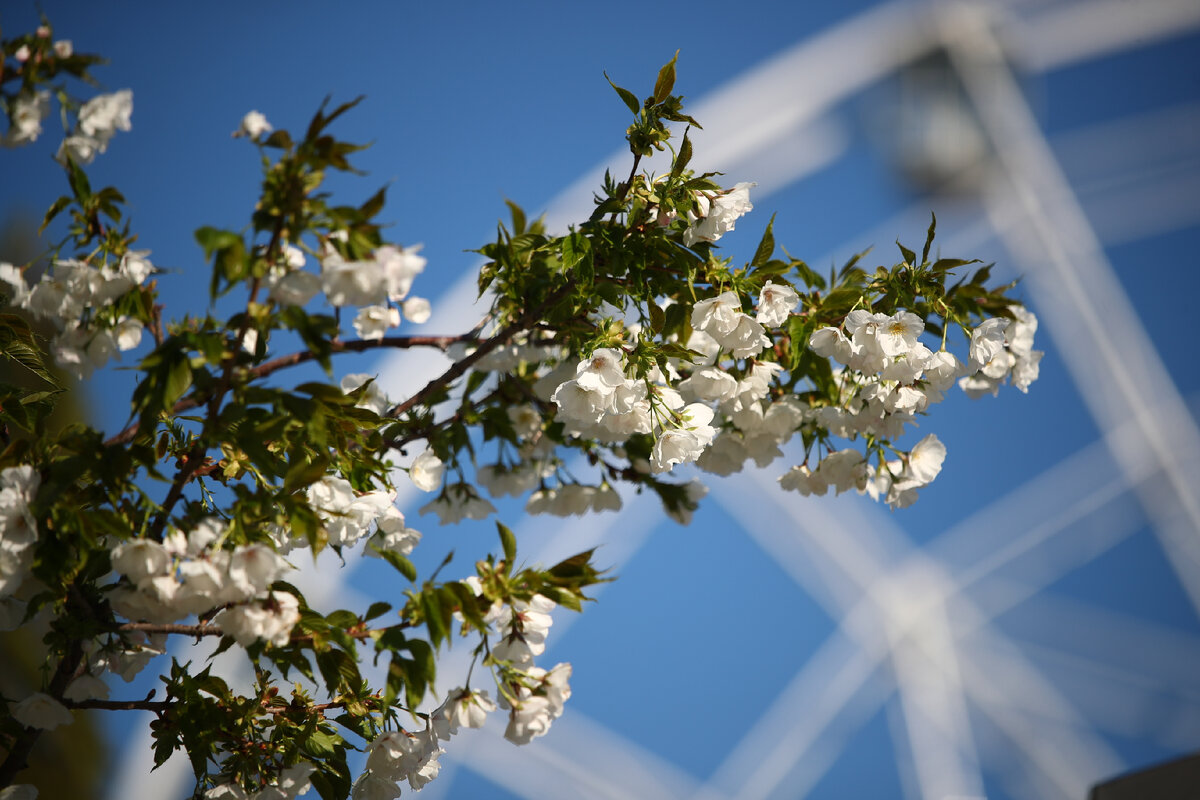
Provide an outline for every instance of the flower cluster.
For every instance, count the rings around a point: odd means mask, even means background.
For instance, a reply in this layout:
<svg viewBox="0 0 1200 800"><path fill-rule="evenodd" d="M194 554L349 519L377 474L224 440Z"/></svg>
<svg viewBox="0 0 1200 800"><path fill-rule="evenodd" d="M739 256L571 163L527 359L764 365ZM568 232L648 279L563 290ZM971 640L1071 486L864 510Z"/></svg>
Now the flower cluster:
<svg viewBox="0 0 1200 800"><path fill-rule="evenodd" d="M959 382L960 387L971 397L976 398L986 394L997 395L1000 385L1009 379L1014 387L1025 393L1032 382L1037 379L1043 352L1032 350L1033 338L1039 324L1034 314L1022 306L1010 306L1015 319L994 318L986 320L972 332L971 337L968 368Z"/></svg>
<svg viewBox="0 0 1200 800"><path fill-rule="evenodd" d="M112 550L112 567L127 579L113 588L110 599L115 610L130 620L166 623L226 605L262 600L257 607L231 616L231 621L240 630L256 629L273 635L250 638L279 638L278 629L298 619L297 606L277 593L267 600L263 594L290 567L270 546L256 543L225 550L221 544L227 533L227 523L215 518L208 518L198 523L186 534L178 530L171 531L162 542L144 538L127 540Z"/></svg>
<svg viewBox="0 0 1200 800"><path fill-rule="evenodd" d="M687 216L690 226L684 231L683 240L686 246L691 247L698 242L716 242L726 233L734 230L736 220L753 209L749 196L749 189L757 184L743 182L735 185L732 189L722 192L700 191L695 193L695 208L688 212Z"/></svg>
<svg viewBox="0 0 1200 800"><path fill-rule="evenodd" d="M518 745L527 744L533 739L546 734L554 720L561 716L565 702L572 695L568 682L573 669L569 663L560 663L548 671L534 666L520 672L510 671L505 693L501 694L501 704L510 710L509 722L505 732L505 738Z"/></svg>
<svg viewBox="0 0 1200 800"><path fill-rule="evenodd" d="M291 800L308 792L311 787L311 777L316 768L311 763L301 762L282 769L274 778L270 784L252 793L248 792L240 785L232 782L220 784L207 790L204 795L204 800Z"/></svg>
<svg viewBox="0 0 1200 800"><path fill-rule="evenodd" d="M35 88L40 74L52 74L67 65L74 55L73 41L65 39L53 40L51 28L42 24L35 33L14 49L8 51L15 62L11 67L0 62L0 72L5 73L5 81L14 76L21 79L21 90L14 96L0 96L0 106L6 106L10 129L0 138L0 146L17 147L35 142L42 132L41 122L50 114L51 90Z"/></svg>
<svg viewBox="0 0 1200 800"><path fill-rule="evenodd" d="M925 320L906 310L889 315L856 309L848 313L841 327L825 327L813 333L808 344L813 351L844 366L834 372L839 388L838 403L815 409L811 418L832 435L853 440L862 435L891 440L899 438L928 406L941 401L955 381L973 397L995 390L1010 373L1014 384L1024 391L1036 376L1041 353L1031 349L1037 318L1022 306L1012 306L1016 320L987 318L970 333L970 363L966 365L946 349L932 351L919 340L925 329ZM872 471L865 456L852 448L828 453L813 469L802 463L780 478L781 487L805 494L823 495L832 486L838 494L852 488L899 508L913 503L917 489L931 482L940 471L947 451L935 435L929 434L910 451L891 461L880 455L878 467ZM1011 344L1004 334L1011 329Z"/></svg>
<svg viewBox="0 0 1200 800"><path fill-rule="evenodd" d="M7 109L10 122L9 129L0 140L0 144L10 147L17 147L35 142L42 132L42 120L48 116L51 110L50 93L45 90L25 90L11 100Z"/></svg>
<svg viewBox="0 0 1200 800"><path fill-rule="evenodd" d="M59 331L51 343L51 351L58 365L79 379L87 378L95 368L101 367L120 352L136 348L141 341L144 326L140 320L117 312L114 306L123 295L141 285L155 271L145 252L128 251L116 265L102 264L98 266L80 260L68 259L57 260L35 285L28 287L21 271L9 263L0 263L0 286L9 296L9 303L53 323Z"/></svg>
<svg viewBox="0 0 1200 800"><path fill-rule="evenodd" d="M439 775L440 770L439 755L445 752L438 744L438 738L431 726L416 734L403 730L385 732L373 740L367 748L368 755L365 770L356 782L351 795L352 800L392 800L402 794L396 783L407 780L412 790L419 790Z"/></svg>
<svg viewBox="0 0 1200 800"><path fill-rule="evenodd" d="M126 89L114 93L99 95L89 100L79 109L76 130L63 141L57 157L62 160L68 157L77 163L90 164L98 153L104 153L117 130L131 131L132 99L132 90Z"/></svg>
<svg viewBox="0 0 1200 800"><path fill-rule="evenodd" d="M37 539L37 525L30 508L40 486L40 477L29 465L23 465L0 470L0 598L7 598L16 591L28 576L33 560L34 550Z"/></svg>
<svg viewBox="0 0 1200 800"><path fill-rule="evenodd" d="M700 403L686 405L681 395L665 383L661 372L655 371L642 380L626 379L623 354L610 348L597 348L590 357L577 365L575 378L561 383L550 398L558 409L558 418L565 422L570 432L578 436L618 442L635 433L657 434L652 464L655 471L664 471L679 463L694 461L712 440L715 430L709 425L713 415L712 409Z"/></svg>
<svg viewBox="0 0 1200 800"><path fill-rule="evenodd" d="M360 307L353 324L361 339L382 339L389 328L399 326L402 316L419 325L430 318L430 304L424 298L408 297L414 278L424 270L427 260L419 255L420 245L404 249L390 245L377 248L371 260L346 261L334 247L328 247L321 260L320 287L330 304L336 307L352 305Z"/></svg>

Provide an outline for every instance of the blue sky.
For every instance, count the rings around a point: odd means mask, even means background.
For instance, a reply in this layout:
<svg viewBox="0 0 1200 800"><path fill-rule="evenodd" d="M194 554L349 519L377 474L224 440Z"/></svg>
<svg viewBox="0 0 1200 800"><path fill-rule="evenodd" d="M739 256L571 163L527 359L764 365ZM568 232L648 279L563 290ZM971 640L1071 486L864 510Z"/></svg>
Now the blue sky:
<svg viewBox="0 0 1200 800"><path fill-rule="evenodd" d="M1039 259L1017 250L1037 235L1027 219L1002 236L1004 181L989 172L982 195L929 194L903 179L887 152L903 131L894 114L905 83L887 76L831 98L804 128L728 165L706 161L704 139L697 138L698 163L762 185L753 212L721 246L746 259L772 212L778 242L821 267L870 245L890 264L895 239L918 245L933 209L947 254L998 262L998 274L1026 279L1021 291L1044 321L1042 377L1026 397L1012 390L979 402L950 400L925 422L951 450L946 469L913 508L889 514L846 497L822 504L734 483L715 491L690 528L665 521L651 505L632 503L619 523L519 522L534 552L605 540L622 576L578 621L557 620L546 658L573 661L576 727L531 746L541 756L519 756L472 744L427 794L449 797L553 797L564 761L620 783L643 768L663 780L663 794L727 796L768 730L802 732L819 708L778 729L761 728L796 673L829 683L829 702L847 671L819 672L845 650L856 588L836 577L836 555L845 544L875 548L883 583L916 547L947 574L1007 551L1005 565L979 579L969 603L951 604L964 676L981 669L966 693L972 744L950 760L978 768L980 782L931 767L939 739L922 736L922 708L902 654L884 657L774 786L753 797L919 797L958 780L996 797L1052 796L1089 779L1058 774L1020 747L1022 733L1046 737L1044 746L1081 768L1130 768L1200 747L1200 685L1177 678L1171 664L1200 650L1200 620L1147 508L1174 501L1118 490L1142 452L1137 435L1089 450L1109 427L1092 415L1070 351L1087 332L1045 334L1055 299L1040 294ZM112 61L95 71L105 90L134 89L133 131L118 135L91 170L93 184L114 183L124 192L139 242L168 273L159 280L170 312L204 312L208 271L191 232L202 224L238 228L247 223L259 180L255 148L229 136L247 110L261 110L276 127L301 128L324 97L366 100L337 125L339 137L372 144L353 161L368 177L335 176L334 195L356 203L388 184L388 237L405 244L422 242L429 265L413 292L435 300L429 332L446 332L437 299L480 262L469 250L487 241L509 198L535 213L578 206L568 187L598 168L628 169L621 149L628 113L602 76L644 94L660 65L680 50L677 90L717 113L736 107L729 90L807 42L830 41L831 31L872 30L806 72L787 75L758 99L775 109L803 106L900 41L864 24L884 7L875 3L503 4L313 3L103 4L42 0L58 36ZM1122 12L1119 3L1026 2L998 6L1020 85L1053 155L1178 394L1190 399L1200 386L1188 321L1200 234L1200 33L1184 3L1147 6L1181 15L1177 34L1147 31L1133 43L1103 44ZM0 219L21 211L36 218L66 187L50 159L60 136L52 119L44 140L25 150L0 153ZM413 514L434 563L445 550L491 547L491 526L449 530ZM121 425L127 373L93 381L93 418L108 430ZM761 133L762 117L699 119L721 142ZM6 36L36 25L37 5L12 1L0 15ZM354 574L355 591L386 596L390 577L370 564ZM1091 508L1071 503L1085 482L1118 488ZM995 609L987 639L960 616ZM841 535L823 540L818 521L842 519ZM1036 531L1075 509L1077 516L1040 540ZM601 728L625 744L608 754ZM1137 709L1102 699L1125 691ZM1143 675L1145 686L1120 681L1126 673ZM932 5L886 6L923 14ZM1168 484L1152 470L1144 486ZM1116 347L1128 331L1112 322ZM989 676L1002 698L979 687ZM345 371L387 367L362 361ZM1182 481L1195 500L1195 473Z"/></svg>

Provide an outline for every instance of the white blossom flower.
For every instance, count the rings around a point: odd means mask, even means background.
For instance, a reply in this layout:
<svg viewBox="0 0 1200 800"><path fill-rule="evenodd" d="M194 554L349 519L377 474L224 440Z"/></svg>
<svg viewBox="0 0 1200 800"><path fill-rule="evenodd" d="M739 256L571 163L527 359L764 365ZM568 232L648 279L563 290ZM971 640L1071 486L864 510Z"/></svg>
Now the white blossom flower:
<svg viewBox="0 0 1200 800"><path fill-rule="evenodd" d="M118 272L130 280L133 285L142 285L149 276L154 273L155 268L148 258L150 250L134 251L126 251L119 265Z"/></svg>
<svg viewBox="0 0 1200 800"><path fill-rule="evenodd" d="M514 686L516 697L505 702L510 709L510 720L504 735L507 740L519 745L528 744L531 740L547 733L553 720L561 716L566 701L572 694L568 683L572 670L570 663L559 663L550 672L534 667L525 671L532 685L522 683Z"/></svg>
<svg viewBox="0 0 1200 800"><path fill-rule="evenodd" d="M432 717L445 721L446 734L456 734L460 727L480 728L484 725L488 713L495 711L497 706L488 696L486 691L473 691L463 688L455 688L449 692L445 701ZM441 738L449 738L448 735Z"/></svg>
<svg viewBox="0 0 1200 800"><path fill-rule="evenodd" d="M422 324L428 321L431 316L431 305L428 299L414 296L405 299L402 304L403 315L405 319L416 324Z"/></svg>
<svg viewBox="0 0 1200 800"><path fill-rule="evenodd" d="M859 483L865 481L867 476L867 465L861 453L853 449L844 449L828 455L818 464L818 471L821 479L834 487L837 494L857 487Z"/></svg>
<svg viewBox="0 0 1200 800"><path fill-rule="evenodd" d="M698 212L689 212L689 218L694 223L683 233L683 241L688 248L699 242L714 242L720 239L724 234L734 230L736 220L753 209L749 196L749 189L757 184L742 182L737 184L731 189L719 194L701 192L697 194Z"/></svg>
<svg viewBox="0 0 1200 800"><path fill-rule="evenodd" d="M357 407L369 409L380 415L384 414L390 406L391 402L384 393L376 377L365 373L353 373L343 377L340 383L340 387L344 393L348 394L360 388L369 381L371 382L357 404Z"/></svg>
<svg viewBox="0 0 1200 800"><path fill-rule="evenodd" d="M389 328L399 326L401 319L400 311L396 308L384 305L373 305L361 308L353 321L353 325L360 338L366 340L380 340L384 338Z"/></svg>
<svg viewBox="0 0 1200 800"><path fill-rule="evenodd" d="M46 694L38 692L33 694L10 706L11 717L24 726L44 730L52 730L60 726L72 723L74 719L70 711L57 700Z"/></svg>
<svg viewBox="0 0 1200 800"><path fill-rule="evenodd" d="M23 623L27 609L27 603L14 597L0 595L0 631L10 631L15 630Z"/></svg>
<svg viewBox="0 0 1200 800"><path fill-rule="evenodd" d="M424 270L427 260L417 254L422 247L418 244L404 249L389 245L378 248L374 255L383 270L387 297L394 302L400 302L406 297L416 276Z"/></svg>
<svg viewBox="0 0 1200 800"><path fill-rule="evenodd" d="M1024 393L1027 393L1030 384L1038 378L1040 370L1040 362L1044 354L1042 351L1031 351L1028 356L1018 356L1015 360L1011 372L1012 385Z"/></svg>
<svg viewBox="0 0 1200 800"><path fill-rule="evenodd" d="M298 269L282 275L271 274L267 276L269 288L269 298L281 305L303 307L323 288L322 279L313 273Z"/></svg>
<svg viewBox="0 0 1200 800"><path fill-rule="evenodd" d="M79 129L85 135L94 137L101 142L102 153L108 141L117 130L127 131L131 130L132 98L132 90L125 89L114 93L98 95L85 103L79 111Z"/></svg>
<svg viewBox="0 0 1200 800"><path fill-rule="evenodd" d="M731 431L725 431L715 438L711 446L706 449L697 460L697 466L701 469L712 474L727 476L741 471L749 455L742 437Z"/></svg>
<svg viewBox="0 0 1200 800"><path fill-rule="evenodd" d="M140 344L144 327L143 323L138 319L122 316L112 330L111 334L119 351L126 351L134 349Z"/></svg>
<svg viewBox="0 0 1200 800"><path fill-rule="evenodd" d="M387 281L385 269L377 260L348 262L335 252L322 259L322 288L330 305L339 307L349 305L362 306L381 305L387 300Z"/></svg>
<svg viewBox="0 0 1200 800"><path fill-rule="evenodd" d="M823 476L819 474L820 469L814 474L806 465L792 466L789 471L779 478L780 487L786 490L796 491L805 496L814 495L821 496L825 495L829 485Z"/></svg>
<svg viewBox="0 0 1200 800"><path fill-rule="evenodd" d="M239 593L252 597L266 590L287 570L291 568L283 558L268 546L260 543L254 543L238 547L230 554L227 576Z"/></svg>
<svg viewBox="0 0 1200 800"><path fill-rule="evenodd" d="M172 557L165 547L160 543L151 539L138 538L124 542L112 550L111 563L114 570L127 576L132 582L137 583L148 577L168 574L172 566Z"/></svg>
<svg viewBox="0 0 1200 800"><path fill-rule="evenodd" d="M368 753L366 768L371 774L393 781L408 780L415 790L437 774L437 768L423 771L442 752L432 731L416 734L403 731L389 731L378 736L367 748Z"/></svg>
<svg viewBox="0 0 1200 800"><path fill-rule="evenodd" d="M245 115L241 121L239 127L233 134L234 137L247 137L251 139L258 139L261 135L271 132L273 128L264 115L260 112L256 110L252 110Z"/></svg>
<svg viewBox="0 0 1200 800"><path fill-rule="evenodd" d="M427 449L416 458L409 469L409 476L415 486L422 491L429 492L435 491L441 484L445 465L432 449Z"/></svg>
<svg viewBox="0 0 1200 800"><path fill-rule="evenodd" d="M538 410L529 404L508 407L506 413L516 434L521 437L527 439L531 438L541 431L544 421Z"/></svg>
<svg viewBox="0 0 1200 800"><path fill-rule="evenodd" d="M99 678L88 673L84 673L75 678L67 687L63 694L64 699L76 702L92 699L107 699L109 695L109 688L105 682Z"/></svg>
<svg viewBox="0 0 1200 800"><path fill-rule="evenodd" d="M904 355L913 349L917 344L917 339L924 330L925 326L924 320L915 314L905 311L900 311L887 318L877 329L876 337L880 348L885 355L892 357Z"/></svg>
<svg viewBox="0 0 1200 800"><path fill-rule="evenodd" d="M204 795L204 800L249 800L249 796L240 784L233 782L229 782L214 786L207 790Z"/></svg>
<svg viewBox="0 0 1200 800"><path fill-rule="evenodd" d="M50 93L45 90L33 92L25 89L12 100L9 108L10 128L0 142L9 147L21 146L35 141L42 132L41 122L51 112Z"/></svg>
<svg viewBox="0 0 1200 800"><path fill-rule="evenodd" d="M626 380L622 364L623 358L619 351L608 348L597 348L590 357L577 365L575 379L579 386L590 392L596 392L605 397L611 396L617 388L623 386Z"/></svg>
<svg viewBox="0 0 1200 800"><path fill-rule="evenodd" d="M547 733L554 718L553 711L549 700L542 696L530 696L517 699L512 703L509 722L504 735L510 742L522 746Z"/></svg>
<svg viewBox="0 0 1200 800"><path fill-rule="evenodd" d="M482 486L494 497L509 496L518 496L535 487L540 479L538 470L527 464L521 464L508 468L499 463L481 466L476 473L476 480Z"/></svg>
<svg viewBox="0 0 1200 800"><path fill-rule="evenodd" d="M132 101L132 90L126 89L110 94L98 95L80 107L78 131L65 139L56 157L62 162L66 156L79 163L90 163L96 154L105 152L110 141L117 130L129 131L131 127Z"/></svg>
<svg viewBox="0 0 1200 800"><path fill-rule="evenodd" d="M377 518L377 533L370 538L368 546L364 551L364 555L371 557L381 557L377 550L388 551L407 556L421 540L422 536L418 531L407 527L404 515L392 504Z"/></svg>
<svg viewBox="0 0 1200 800"><path fill-rule="evenodd" d="M598 423L611 406L613 391L606 392L599 388L589 388L574 378L559 385L549 399L558 407L559 413L565 421Z"/></svg>
<svg viewBox="0 0 1200 800"><path fill-rule="evenodd" d="M726 371L716 367L708 367L694 371L691 376L678 384L679 390L697 399L707 401L725 401L733 398L738 393L738 381Z"/></svg>
<svg viewBox="0 0 1200 800"><path fill-rule="evenodd" d="M1005 333L1010 321L1003 318L989 318L980 323L972 332L970 343L969 356L972 367L977 370L989 362L1004 349Z"/></svg>
<svg viewBox="0 0 1200 800"><path fill-rule="evenodd" d="M799 294L790 286L785 284L781 285L768 280L760 292L760 297L756 310L756 321L766 327L777 327L786 322L792 311L799 302Z"/></svg>
<svg viewBox="0 0 1200 800"><path fill-rule="evenodd" d="M758 355L762 350L770 345L770 341L766 336L762 325L746 314L739 314L734 328L726 334L716 336L722 347L729 350L734 358L749 358Z"/></svg>
<svg viewBox="0 0 1200 800"><path fill-rule="evenodd" d="M496 511L495 507L487 500L479 496L471 486L461 483L447 486L443 493L420 509L421 514L432 512L438 516L440 525L456 524L464 519L483 520Z"/></svg>
<svg viewBox="0 0 1200 800"><path fill-rule="evenodd" d="M0 289L4 289L5 284L8 288L7 292L9 296L8 303L15 307L23 307L27 302L30 291L26 283L21 270L9 263L0 262Z"/></svg>
<svg viewBox="0 0 1200 800"><path fill-rule="evenodd" d="M401 791L396 782L368 771L363 773L354 784L351 793L351 800L394 800L401 796Z"/></svg>
<svg viewBox="0 0 1200 800"><path fill-rule="evenodd" d="M708 334L718 341L737 327L741 313L741 300L733 291L726 291L715 297L694 304L691 320L694 329Z"/></svg>
<svg viewBox="0 0 1200 800"><path fill-rule="evenodd" d="M946 455L946 449L943 443L933 434L929 434L913 447L909 454L905 477L915 481L917 485L925 485L931 483L940 472Z"/></svg>
<svg viewBox="0 0 1200 800"><path fill-rule="evenodd" d="M264 599L234 605L221 611L214 619L214 623L220 625L225 633L231 636L244 648L262 640L279 648L288 644L293 626L300 620L299 601L295 596L286 592L272 592Z"/></svg>

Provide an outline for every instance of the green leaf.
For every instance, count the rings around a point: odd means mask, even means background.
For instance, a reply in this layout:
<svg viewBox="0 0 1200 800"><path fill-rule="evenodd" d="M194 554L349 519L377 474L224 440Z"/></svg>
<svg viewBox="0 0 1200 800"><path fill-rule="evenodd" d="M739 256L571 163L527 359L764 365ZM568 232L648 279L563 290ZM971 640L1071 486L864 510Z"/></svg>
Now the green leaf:
<svg viewBox="0 0 1200 800"><path fill-rule="evenodd" d="M435 647L448 637L449 632L447 620L450 614L444 612L439 594L435 587L427 585L425 590L420 594L420 603L425 623L432 642Z"/></svg>
<svg viewBox="0 0 1200 800"><path fill-rule="evenodd" d="M263 142L263 146L286 150L291 149L293 143L290 136L287 131L282 129L272 132Z"/></svg>
<svg viewBox="0 0 1200 800"><path fill-rule="evenodd" d="M675 66L679 51L677 50L671 60L660 69L656 82L654 92L654 103L660 103L667 99L674 85L676 77L676 73Z"/></svg>
<svg viewBox="0 0 1200 800"><path fill-rule="evenodd" d="M516 558L517 544L515 535L507 526L497 520L496 524L502 545L505 561L509 574L512 574Z"/></svg>
<svg viewBox="0 0 1200 800"><path fill-rule="evenodd" d="M637 115L641 109L641 105L636 96L631 92L621 87L617 86L605 72L604 76L609 83L622 99L633 114Z"/></svg>
<svg viewBox="0 0 1200 800"><path fill-rule="evenodd" d="M71 196L64 195L58 198L47 211L43 221L38 230L38 235L40 236L53 219L74 200Z"/></svg>
<svg viewBox="0 0 1200 800"><path fill-rule="evenodd" d="M685 130L684 136L670 173L672 180L678 179L692 158L693 150L690 138Z"/></svg>
<svg viewBox="0 0 1200 800"><path fill-rule="evenodd" d="M479 599L472 588L463 582L453 582L445 585L456 595L459 609L468 623L480 630L484 630L488 626L479 608Z"/></svg>
<svg viewBox="0 0 1200 800"><path fill-rule="evenodd" d="M948 271L956 268L974 263L981 263L979 259L966 260L960 259L939 259L929 268L936 274L942 274Z"/></svg>
<svg viewBox="0 0 1200 800"><path fill-rule="evenodd" d="M315 730L303 744L303 748L306 753L317 758L327 758L335 753L336 749L343 741L340 736L320 730Z"/></svg>
<svg viewBox="0 0 1200 800"><path fill-rule="evenodd" d="M77 165L73 159L67 158L67 165L69 183L76 197L82 206L86 206L92 194L89 181L83 170Z"/></svg>
<svg viewBox="0 0 1200 800"><path fill-rule="evenodd" d="M414 657L411 663L410 680L406 687L406 701L410 708L417 708L424 697L427 686L432 685L436 678L436 665L434 651L427 642L419 639L412 639L405 644Z"/></svg>
<svg viewBox="0 0 1200 800"><path fill-rule="evenodd" d="M409 559L399 554L392 551L379 548L374 545L368 545L405 577L411 582L415 581L418 575L416 568Z"/></svg>
<svg viewBox="0 0 1200 800"><path fill-rule="evenodd" d="M590 240L583 234L577 231L573 231L562 240L562 262L564 271L575 272L582 283L590 284L592 275L591 264L592 253Z"/></svg>
<svg viewBox="0 0 1200 800"><path fill-rule="evenodd" d="M771 258L775 249L775 240L773 234L773 226L775 215L773 214L764 232L751 263L751 267L759 267L767 263Z"/></svg>
<svg viewBox="0 0 1200 800"><path fill-rule="evenodd" d="M657 334L661 333L666 322L666 312L656 303L650 300L649 304L650 324L652 331Z"/></svg>
<svg viewBox="0 0 1200 800"><path fill-rule="evenodd" d="M407 685L405 665L412 662L394 654L389 664L385 685L384 701L386 705L391 705Z"/></svg>
<svg viewBox="0 0 1200 800"><path fill-rule="evenodd" d="M921 263L926 263L928 258L935 235L936 221L936 215L931 211L931 223L927 231L927 235L922 253L922 259Z"/></svg>
<svg viewBox="0 0 1200 800"><path fill-rule="evenodd" d="M0 355L21 365L57 389L61 389L62 385L50 371L33 331L22 317L11 314L0 314Z"/></svg>
<svg viewBox="0 0 1200 800"><path fill-rule="evenodd" d="M905 262L911 267L916 265L916 259L915 252L906 247L897 240L896 243L901 252Z"/></svg>
<svg viewBox="0 0 1200 800"><path fill-rule="evenodd" d="M163 404L164 409L172 407L185 394L192 384L192 372L187 354L184 352L178 353L169 368L164 389Z"/></svg>
<svg viewBox="0 0 1200 800"><path fill-rule="evenodd" d="M511 200L505 199L505 203L509 208L513 226L513 234L518 236L526 232L527 226L527 218L521 207Z"/></svg>
<svg viewBox="0 0 1200 800"><path fill-rule="evenodd" d="M217 251L229 248L236 242L242 242L241 236L235 232L217 229L210 226L203 226L195 231L194 236L196 240L204 250L206 258L211 258Z"/></svg>
<svg viewBox="0 0 1200 800"><path fill-rule="evenodd" d="M358 209L364 219L370 219L381 211L385 203L387 186L381 188Z"/></svg>
<svg viewBox="0 0 1200 800"><path fill-rule="evenodd" d="M389 603L378 601L371 604L363 618L364 621L369 621L379 617L391 610L393 608Z"/></svg>
<svg viewBox="0 0 1200 800"><path fill-rule="evenodd" d="M289 468L284 479L284 490L289 493L307 487L324 476L329 469L330 465L328 459L318 456L311 460L305 459L297 459Z"/></svg>

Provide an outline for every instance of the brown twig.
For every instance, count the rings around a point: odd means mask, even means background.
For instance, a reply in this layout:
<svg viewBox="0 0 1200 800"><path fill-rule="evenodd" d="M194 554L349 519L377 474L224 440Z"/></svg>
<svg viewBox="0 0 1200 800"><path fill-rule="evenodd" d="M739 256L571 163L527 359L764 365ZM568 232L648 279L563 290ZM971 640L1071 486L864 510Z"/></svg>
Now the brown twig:
<svg viewBox="0 0 1200 800"><path fill-rule="evenodd" d="M475 340L474 333L445 336L402 336L388 337L378 340L355 340L347 342L334 339L331 343L331 353L352 352L363 352L380 348L407 349L417 347L430 347L446 351L452 344ZM316 356L310 351L299 351L263 363L249 370L250 378L260 378L289 367L315 360ZM139 431L139 422L135 421L105 442L107 446L121 445L132 441ZM171 408L171 414L176 415L201 406L205 399L192 396L179 401Z"/></svg>
<svg viewBox="0 0 1200 800"><path fill-rule="evenodd" d="M387 416L398 418L414 407L425 402L436 393L449 386L466 372L469 368L498 347L509 342L515 335L529 328L539 320L544 312L568 294L573 287L568 283L553 291L542 304L527 311L490 338L480 342L476 350L451 365L444 373L428 382L422 389L403 402L388 410Z"/></svg>

